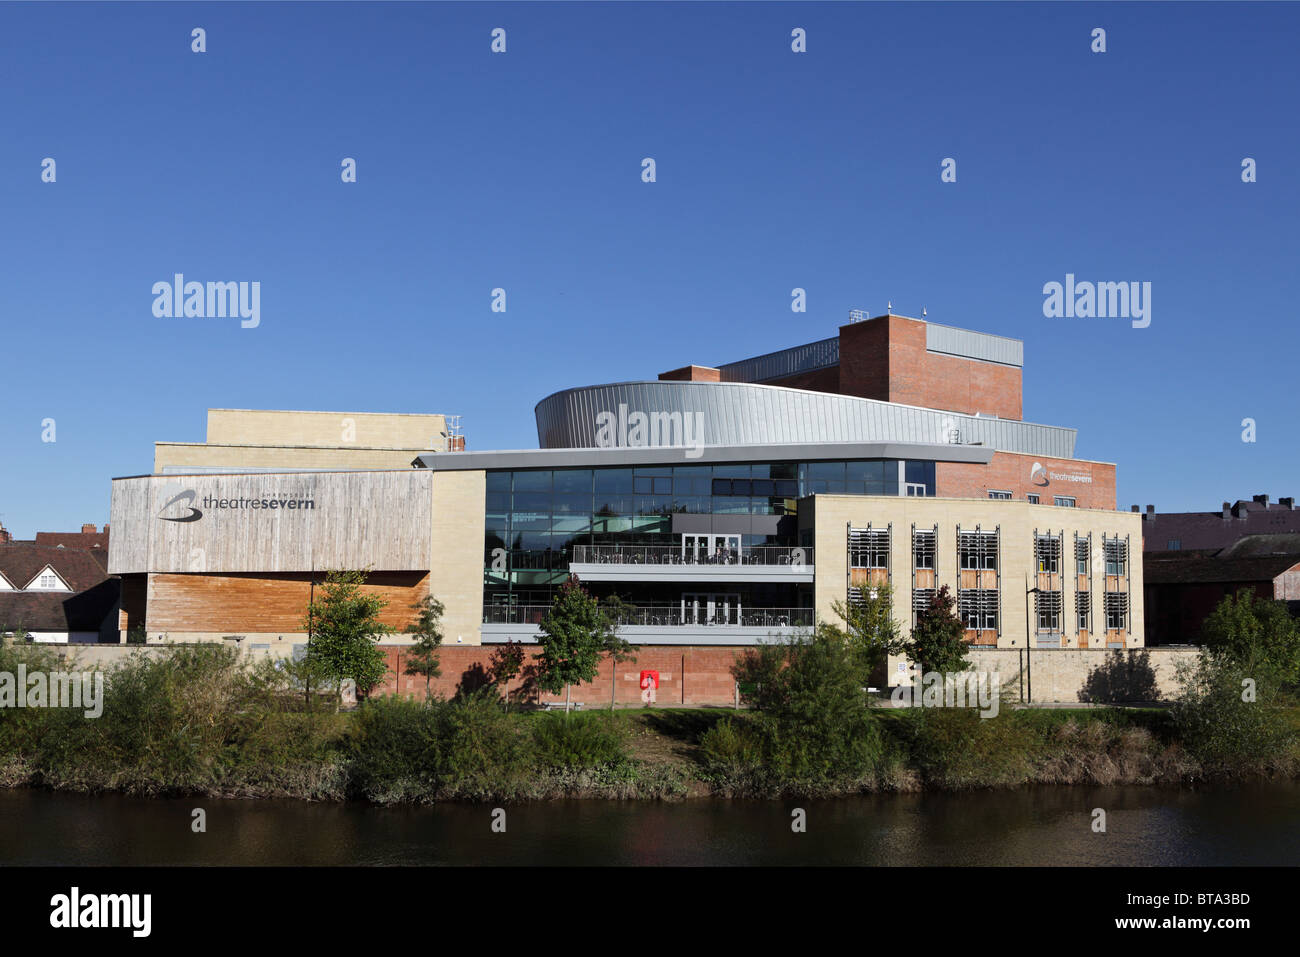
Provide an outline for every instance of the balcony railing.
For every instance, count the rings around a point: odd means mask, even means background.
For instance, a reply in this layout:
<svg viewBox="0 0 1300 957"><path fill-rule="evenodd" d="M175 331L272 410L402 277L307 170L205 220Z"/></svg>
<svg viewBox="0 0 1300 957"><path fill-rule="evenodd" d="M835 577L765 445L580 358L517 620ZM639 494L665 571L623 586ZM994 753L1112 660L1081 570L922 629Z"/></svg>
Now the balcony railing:
<svg viewBox="0 0 1300 957"><path fill-rule="evenodd" d="M738 548L712 550L684 548L679 545L578 545L573 548L572 563L602 564L719 565L776 565L811 568L813 561L813 549L787 546L746 546Z"/></svg>
<svg viewBox="0 0 1300 957"><path fill-rule="evenodd" d="M743 608L738 611L734 606L709 614L705 608L683 608L679 606L626 606L626 613L619 621L619 625L659 627L701 626L771 628L784 627L811 627L813 623L813 608ZM485 605L482 623L538 625L550 609L550 605Z"/></svg>

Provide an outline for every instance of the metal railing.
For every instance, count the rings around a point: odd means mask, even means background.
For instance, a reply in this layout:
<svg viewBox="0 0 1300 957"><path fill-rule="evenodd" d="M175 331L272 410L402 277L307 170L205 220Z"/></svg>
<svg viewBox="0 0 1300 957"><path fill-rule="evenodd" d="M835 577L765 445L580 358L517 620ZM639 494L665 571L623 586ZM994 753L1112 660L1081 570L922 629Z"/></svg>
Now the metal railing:
<svg viewBox="0 0 1300 957"><path fill-rule="evenodd" d="M609 564L714 565L784 565L811 569L813 561L813 549L789 546L744 546L740 548L696 549L679 545L579 545L573 547L571 563Z"/></svg>
<svg viewBox="0 0 1300 957"><path fill-rule="evenodd" d="M735 608L717 609L711 614L703 607L694 608L675 606L626 606L626 613L619 621L620 625L663 627L699 626L773 628L798 627L812 627L814 619L812 608ZM550 609L550 605L484 605L483 624L539 624Z"/></svg>

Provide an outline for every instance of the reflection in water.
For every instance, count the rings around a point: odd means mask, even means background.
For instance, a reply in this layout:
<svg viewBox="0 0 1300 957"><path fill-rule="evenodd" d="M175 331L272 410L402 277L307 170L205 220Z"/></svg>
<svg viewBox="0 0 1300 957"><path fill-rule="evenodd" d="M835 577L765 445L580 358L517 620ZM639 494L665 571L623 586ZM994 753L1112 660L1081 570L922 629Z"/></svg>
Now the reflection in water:
<svg viewBox="0 0 1300 957"><path fill-rule="evenodd" d="M1045 787L949 794L890 794L829 801L779 802L700 800L669 804L595 801L570 801L509 806L507 833L491 832L491 806L456 805L392 808L279 801L157 800L65 794L23 789L0 792L0 864L217 864L334 865L338 864L669 865L749 864L984 865L1293 865L1300 862L1300 837L1296 809L1300 785L1284 783L1210 789ZM807 833L792 833L790 811L797 805L808 811ZM207 833L191 833L191 809L207 809ZM1107 833L1092 832L1093 808L1106 811Z"/></svg>

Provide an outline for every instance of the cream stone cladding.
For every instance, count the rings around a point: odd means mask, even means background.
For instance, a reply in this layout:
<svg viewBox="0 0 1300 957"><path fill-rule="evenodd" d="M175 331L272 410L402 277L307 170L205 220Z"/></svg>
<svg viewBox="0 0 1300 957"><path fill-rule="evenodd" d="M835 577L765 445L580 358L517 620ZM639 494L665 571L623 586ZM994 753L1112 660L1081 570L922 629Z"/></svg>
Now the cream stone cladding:
<svg viewBox="0 0 1300 957"><path fill-rule="evenodd" d="M1026 648L1026 606L1033 617L1033 597L1025 594L1036 581L1034 532L1062 536L1062 621L1061 648L1079 648L1074 540L1092 533L1092 599L1095 635L1104 623L1102 537L1127 537L1129 617L1125 648L1143 648L1144 636L1141 517L1136 513L1048 506L1020 501L940 498L818 495L799 504L800 531L814 531L815 605L818 620L838 622L831 605L847 597L848 579L847 528L892 527L890 543L890 581L894 589L895 617L906 633L912 625L912 531L938 528L936 586L948 585L955 597L958 578L957 531L999 531L999 603L997 648ZM889 660L889 685L897 684L899 659ZM1104 643L1095 639L1088 645L1101 651Z"/></svg>
<svg viewBox="0 0 1300 957"><path fill-rule="evenodd" d="M486 473L480 470L434 472L431 541L431 571L430 592L446 606L443 619L444 645L480 644L483 604Z"/></svg>
<svg viewBox="0 0 1300 957"><path fill-rule="evenodd" d="M445 417L438 414L416 414L210 409L207 422L207 442L212 444L237 445L323 446L336 447L351 445L374 448L427 449L441 448L439 433L447 431Z"/></svg>
<svg viewBox="0 0 1300 957"><path fill-rule="evenodd" d="M236 471L247 469L360 470L409 469L413 460L419 455L428 453L429 449L375 449L359 447L344 447L336 448L200 444L202 443L155 443L154 473L161 474L191 469Z"/></svg>
<svg viewBox="0 0 1300 957"><path fill-rule="evenodd" d="M401 414L209 409L206 443L155 442L155 473L188 469L374 469L409 468L416 456L446 448L446 417L439 414Z"/></svg>

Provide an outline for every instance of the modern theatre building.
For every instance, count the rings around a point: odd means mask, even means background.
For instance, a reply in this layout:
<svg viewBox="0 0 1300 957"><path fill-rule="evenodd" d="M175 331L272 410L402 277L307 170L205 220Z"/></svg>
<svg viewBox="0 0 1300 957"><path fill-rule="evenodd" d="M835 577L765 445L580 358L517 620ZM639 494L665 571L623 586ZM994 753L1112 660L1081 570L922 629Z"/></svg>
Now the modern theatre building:
<svg viewBox="0 0 1300 957"><path fill-rule="evenodd" d="M400 631L412 620L414 603L429 593L444 603L448 653L468 669L494 643L531 640L556 588L573 573L596 595L617 594L634 609L622 634L641 648L638 666L660 670L661 698L730 700L726 666L739 649L834 618L831 605L883 581L894 586L895 616L906 629L937 588L950 587L972 643L1005 648L1134 648L1143 645L1141 516L1116 510L1115 465L1074 458L1076 431L1022 420L1022 342L893 315L854 317L835 337L720 366L687 366L647 381L574 388L546 397L537 406L538 450L468 452L449 417L212 410L207 444L158 444L153 474L113 480L109 572L123 578L121 631L145 630L150 640L226 640L285 655L305 641L303 618L312 586L331 568L370 568L369 587L387 596L386 621ZM891 661L891 685L908 669Z"/></svg>

